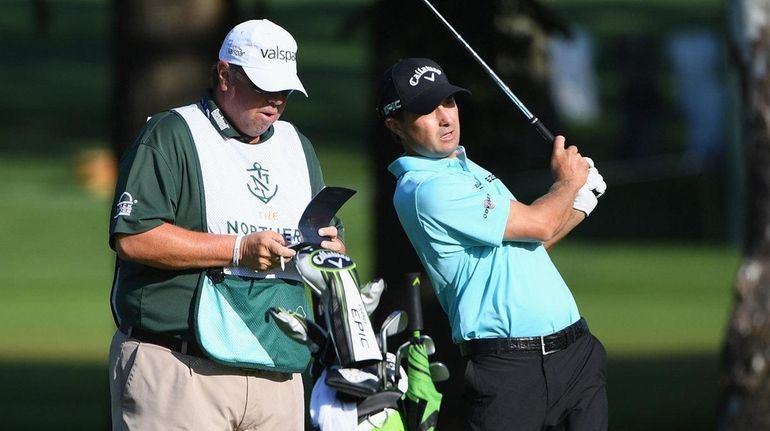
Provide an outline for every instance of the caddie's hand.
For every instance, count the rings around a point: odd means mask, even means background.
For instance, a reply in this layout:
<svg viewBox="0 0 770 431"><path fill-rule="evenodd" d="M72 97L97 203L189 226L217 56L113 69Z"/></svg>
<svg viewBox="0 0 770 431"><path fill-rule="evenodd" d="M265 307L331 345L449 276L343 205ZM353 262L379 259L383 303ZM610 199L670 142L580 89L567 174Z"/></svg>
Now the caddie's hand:
<svg viewBox="0 0 770 431"><path fill-rule="evenodd" d="M573 208L582 211L588 217L598 203L598 198L605 193L607 186L597 168L596 168L592 159L585 157L586 160L590 167L588 173L586 183L579 189L577 194L573 203Z"/></svg>
<svg viewBox="0 0 770 431"><path fill-rule="evenodd" d="M289 260L295 256L296 252L289 248L285 247L286 242L283 236L273 231L264 231L248 235L243 238L241 246L241 253L240 266L244 266L248 268L260 271L265 271L273 268L281 264L281 259L285 262Z"/></svg>
<svg viewBox="0 0 770 431"><path fill-rule="evenodd" d="M321 242L321 247L334 251L336 251L344 254L346 251L346 246L338 236L338 229L334 226L328 226L323 228L319 229L318 234L322 237L329 237L331 240L326 240Z"/></svg>
<svg viewBox="0 0 770 431"><path fill-rule="evenodd" d="M563 181L572 183L576 189L585 183L587 179L589 166L587 161L581 155L578 151L577 147L573 146L565 147L566 139L562 136L557 136L554 140L553 152L551 162L551 168L555 181Z"/></svg>

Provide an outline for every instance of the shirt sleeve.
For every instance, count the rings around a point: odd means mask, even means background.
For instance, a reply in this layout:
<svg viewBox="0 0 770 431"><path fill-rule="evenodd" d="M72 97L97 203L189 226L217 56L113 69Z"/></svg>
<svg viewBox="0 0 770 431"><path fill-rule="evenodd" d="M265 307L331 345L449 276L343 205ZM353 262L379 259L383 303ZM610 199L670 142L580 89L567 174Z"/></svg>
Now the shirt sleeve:
<svg viewBox="0 0 770 431"><path fill-rule="evenodd" d="M416 191L416 202L418 218L426 233L435 241L466 247L481 246L490 246L495 247L501 245L510 207L510 198L499 194L491 188L481 184L471 177L460 174L437 175L423 182Z"/></svg>
<svg viewBox="0 0 770 431"><path fill-rule="evenodd" d="M117 185L114 199L110 224L110 246L114 249L114 234L138 234L152 229L165 222L174 223L176 210L178 206L178 179L170 165L168 155L164 153L163 148L173 147L172 142L180 137L179 120L174 114L164 113L150 119L135 143L127 152L121 160Z"/></svg>

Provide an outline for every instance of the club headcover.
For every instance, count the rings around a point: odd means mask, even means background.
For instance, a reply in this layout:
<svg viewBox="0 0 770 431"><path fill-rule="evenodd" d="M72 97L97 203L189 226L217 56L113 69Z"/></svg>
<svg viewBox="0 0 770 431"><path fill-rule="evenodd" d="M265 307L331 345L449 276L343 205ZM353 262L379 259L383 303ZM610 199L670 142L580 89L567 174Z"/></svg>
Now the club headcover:
<svg viewBox="0 0 770 431"><path fill-rule="evenodd" d="M303 279L320 299L325 326L330 335L336 351L339 363L342 367L359 366L383 359L365 306L359 290L359 282L355 264L351 258L341 253L325 249L317 249L309 247L300 251L297 260L297 269Z"/></svg>
<svg viewBox="0 0 770 431"><path fill-rule="evenodd" d="M359 368L344 368L336 366L331 366L327 370L325 383L330 387L341 393L360 398L365 398L376 393L380 387L380 382L376 374Z"/></svg>

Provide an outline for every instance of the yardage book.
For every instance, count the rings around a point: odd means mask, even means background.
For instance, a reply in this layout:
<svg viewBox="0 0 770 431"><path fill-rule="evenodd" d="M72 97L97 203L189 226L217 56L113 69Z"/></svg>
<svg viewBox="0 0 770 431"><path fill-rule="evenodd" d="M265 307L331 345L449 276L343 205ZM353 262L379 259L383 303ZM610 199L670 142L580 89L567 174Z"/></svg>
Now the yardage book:
<svg viewBox="0 0 770 431"><path fill-rule="evenodd" d="M298 249L307 246L315 246L320 247L321 242L330 238L318 236L318 229L328 226L338 210L356 193L356 190L343 187L325 187L317 193L305 209L300 219L298 227L302 241L292 243L287 246L291 248Z"/></svg>

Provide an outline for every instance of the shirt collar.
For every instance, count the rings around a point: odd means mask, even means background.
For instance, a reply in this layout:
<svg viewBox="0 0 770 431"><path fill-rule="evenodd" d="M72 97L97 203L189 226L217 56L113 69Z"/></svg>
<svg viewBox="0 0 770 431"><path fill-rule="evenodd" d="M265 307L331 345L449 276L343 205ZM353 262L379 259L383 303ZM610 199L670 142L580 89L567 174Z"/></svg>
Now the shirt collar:
<svg viewBox="0 0 770 431"><path fill-rule="evenodd" d="M245 135L238 131L230 122L225 115L216 104L210 92L199 99L198 105L199 107L222 137L226 139L235 139L239 141L247 143L251 141L253 137ZM263 142L269 139L274 134L274 128L272 123L267 130L260 136L259 143Z"/></svg>
<svg viewBox="0 0 770 431"><path fill-rule="evenodd" d="M405 173L409 171L420 171L439 172L454 169L458 169L468 171L466 153L463 146L458 146L456 153L456 157L452 158L441 158L437 159L420 156L404 155L397 159L388 166L388 170L396 177L400 177Z"/></svg>

